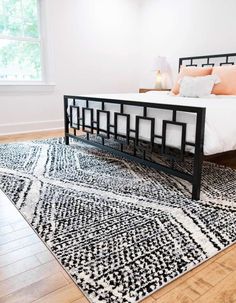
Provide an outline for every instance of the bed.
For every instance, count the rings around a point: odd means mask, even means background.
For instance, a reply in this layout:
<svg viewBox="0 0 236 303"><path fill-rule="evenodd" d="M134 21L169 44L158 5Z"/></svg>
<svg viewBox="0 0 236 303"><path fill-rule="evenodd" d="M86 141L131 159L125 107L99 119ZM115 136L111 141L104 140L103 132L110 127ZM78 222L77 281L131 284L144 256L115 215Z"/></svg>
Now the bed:
<svg viewBox="0 0 236 303"><path fill-rule="evenodd" d="M76 96L64 95L65 142L68 146L70 138L83 141L116 154L139 162L183 179L192 184L192 199L199 200L200 196L203 155L211 155L236 150L236 125L235 121L236 113L236 96L210 96L206 98L190 98L173 96L168 92L150 92L141 94L113 94L82 96ZM179 66L206 66L235 64L236 54L219 55L179 58ZM192 162L189 166L190 158Z"/></svg>

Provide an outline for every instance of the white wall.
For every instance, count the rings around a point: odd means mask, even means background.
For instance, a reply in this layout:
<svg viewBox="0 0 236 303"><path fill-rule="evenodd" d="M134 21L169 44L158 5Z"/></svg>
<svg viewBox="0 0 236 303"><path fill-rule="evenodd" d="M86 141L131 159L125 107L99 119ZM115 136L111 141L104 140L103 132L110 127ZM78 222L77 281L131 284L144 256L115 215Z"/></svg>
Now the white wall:
<svg viewBox="0 0 236 303"><path fill-rule="evenodd" d="M145 87L150 87L154 82L154 75L151 71L152 61L156 56L161 55L167 56L172 68L174 77L178 68L178 58L186 56L216 54L236 52L236 20L235 16L236 8L236 1L234 0L147 0L143 2L142 10L141 37L143 47L142 51L141 70L141 85Z"/></svg>
<svg viewBox="0 0 236 303"><path fill-rule="evenodd" d="M21 92L9 90L5 91L0 86L0 134L13 133L27 131L62 127L63 114L62 99L63 94L81 94L127 92L137 91L139 84L138 48L137 43L139 31L139 1L133 0L42 0L43 6L46 11L46 19L42 19L47 28L46 32L50 48L53 44L53 54L52 59L54 74L53 80L56 84L54 90L41 92L38 88L35 92Z"/></svg>

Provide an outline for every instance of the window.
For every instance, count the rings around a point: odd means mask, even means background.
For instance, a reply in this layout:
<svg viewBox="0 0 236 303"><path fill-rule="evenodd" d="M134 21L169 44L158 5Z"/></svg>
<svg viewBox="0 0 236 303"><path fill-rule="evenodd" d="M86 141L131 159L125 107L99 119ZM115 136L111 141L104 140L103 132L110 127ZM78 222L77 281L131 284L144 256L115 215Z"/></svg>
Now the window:
<svg viewBox="0 0 236 303"><path fill-rule="evenodd" d="M38 0L0 0L0 81L42 81L41 44L40 36L39 17Z"/></svg>

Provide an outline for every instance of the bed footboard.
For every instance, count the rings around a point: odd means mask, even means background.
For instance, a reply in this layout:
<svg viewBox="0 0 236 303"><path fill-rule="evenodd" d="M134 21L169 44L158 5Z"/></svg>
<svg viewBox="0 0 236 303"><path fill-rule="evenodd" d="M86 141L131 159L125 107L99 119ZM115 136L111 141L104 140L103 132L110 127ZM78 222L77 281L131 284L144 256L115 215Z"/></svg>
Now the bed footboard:
<svg viewBox="0 0 236 303"><path fill-rule="evenodd" d="M80 140L118 155L154 168L192 183L192 199L199 200L200 196L202 169L205 120L205 108L176 105L109 99L79 96L71 96L65 95L64 100L65 144L69 145L69 138ZM194 141L188 142L188 123L178 119L178 114L183 112L192 115L195 122L195 132ZM168 145L167 135L169 126L180 129L181 134L178 148ZM161 111L167 117L163 119L158 116ZM191 153L187 152L191 148ZM183 163L187 163L186 167Z"/></svg>

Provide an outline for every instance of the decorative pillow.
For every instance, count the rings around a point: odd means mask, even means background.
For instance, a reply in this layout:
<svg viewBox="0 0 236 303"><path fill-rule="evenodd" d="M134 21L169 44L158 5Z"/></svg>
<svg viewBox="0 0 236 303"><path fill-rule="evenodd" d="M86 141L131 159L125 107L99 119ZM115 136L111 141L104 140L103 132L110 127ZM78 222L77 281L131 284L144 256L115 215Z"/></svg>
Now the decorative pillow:
<svg viewBox="0 0 236 303"><path fill-rule="evenodd" d="M215 86L212 93L218 95L236 95L236 66L235 65L231 66L223 66L213 67L212 75L217 75L220 79L220 83Z"/></svg>
<svg viewBox="0 0 236 303"><path fill-rule="evenodd" d="M193 97L197 98L210 96L212 92L212 90L215 84L220 82L218 76L216 75L208 75L210 76L196 77L192 77L186 76L182 78L184 79L179 80L180 88L180 93L179 95L183 97Z"/></svg>
<svg viewBox="0 0 236 303"><path fill-rule="evenodd" d="M195 77L211 75L212 71L212 67L188 67L182 66L180 70L180 73L178 74L176 82L172 89L172 93L176 94L180 94L179 93L180 86L178 82L181 79L185 76L190 76Z"/></svg>

